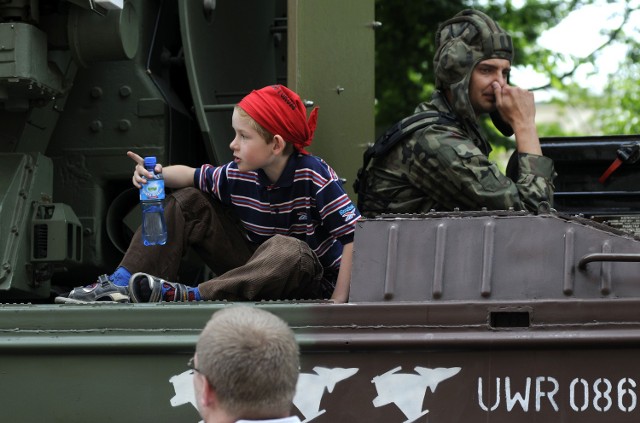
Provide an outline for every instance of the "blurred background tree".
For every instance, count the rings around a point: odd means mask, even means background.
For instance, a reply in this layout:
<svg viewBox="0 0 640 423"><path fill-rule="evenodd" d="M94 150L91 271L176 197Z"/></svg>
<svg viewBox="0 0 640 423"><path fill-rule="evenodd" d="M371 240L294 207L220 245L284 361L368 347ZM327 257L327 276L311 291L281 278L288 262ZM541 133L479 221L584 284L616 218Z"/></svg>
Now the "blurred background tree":
<svg viewBox="0 0 640 423"><path fill-rule="evenodd" d="M432 59L435 51L435 33L440 23L466 8L475 8L488 14L512 35L516 51L514 67L527 69L543 76L546 82L534 87L528 80L526 88L536 91L555 92L550 102L559 119L570 116L575 110L590 110L589 133L577 133L556 122L539 124L540 136L553 136L640 133L640 88L637 83L640 67L640 51L637 31L624 32L632 14L640 8L637 0L516 0L376 0L376 19L383 23L376 33L376 125L379 133L400 119L412 113L418 103L428 101L434 88L434 80ZM543 33L557 25L571 13L587 6L604 3L621 5L619 16L601 17L605 19L616 18L616 25L610 30L594 24L591 30L600 31L604 41L587 54L580 56L556 52L542 46L538 40ZM596 60L606 48L617 43L627 46L627 57L609 78L601 93L582 86L576 77L578 69L588 69L592 73L597 73ZM487 119L483 124L493 146L499 152L513 149L515 140L502 137ZM585 27L589 29L590 22L584 22Z"/></svg>

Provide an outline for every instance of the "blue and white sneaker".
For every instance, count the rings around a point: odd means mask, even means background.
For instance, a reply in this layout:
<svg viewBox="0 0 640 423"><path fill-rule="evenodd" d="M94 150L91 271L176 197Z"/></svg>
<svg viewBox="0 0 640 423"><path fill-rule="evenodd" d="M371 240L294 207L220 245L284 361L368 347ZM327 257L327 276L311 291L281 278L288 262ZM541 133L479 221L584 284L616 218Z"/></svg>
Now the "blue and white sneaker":
<svg viewBox="0 0 640 423"><path fill-rule="evenodd" d="M105 274L98 277L98 281L91 285L75 288L66 296L57 296L54 301L59 304L70 303L84 303L103 302L126 303L130 302L129 291L127 286L119 286L114 284L108 277L109 276Z"/></svg>

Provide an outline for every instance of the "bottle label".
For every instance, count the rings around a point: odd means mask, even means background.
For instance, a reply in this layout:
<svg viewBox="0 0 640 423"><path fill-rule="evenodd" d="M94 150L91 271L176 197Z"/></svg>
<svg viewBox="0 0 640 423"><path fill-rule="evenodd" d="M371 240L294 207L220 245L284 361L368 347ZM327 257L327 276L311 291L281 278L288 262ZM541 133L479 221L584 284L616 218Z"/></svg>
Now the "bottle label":
<svg viewBox="0 0 640 423"><path fill-rule="evenodd" d="M140 190L140 201L151 200L162 200L165 198L164 181L161 179L149 179L146 185L145 183Z"/></svg>

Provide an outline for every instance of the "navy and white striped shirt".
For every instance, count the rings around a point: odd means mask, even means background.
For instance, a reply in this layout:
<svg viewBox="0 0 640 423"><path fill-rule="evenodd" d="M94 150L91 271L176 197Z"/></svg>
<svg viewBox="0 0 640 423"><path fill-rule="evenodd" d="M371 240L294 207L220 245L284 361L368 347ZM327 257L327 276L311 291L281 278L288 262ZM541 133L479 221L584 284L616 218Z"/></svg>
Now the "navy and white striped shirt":
<svg viewBox="0 0 640 423"><path fill-rule="evenodd" d="M194 182L197 188L213 195L226 205L230 205L246 229L251 241L260 244L276 234L291 236L306 242L318 257L323 267L337 271L340 266L343 245L353 241L356 222L361 215L344 190L334 170L319 157L295 153L290 157L282 174L276 184L271 184L263 170L243 172L238 170L236 163L232 162L222 166L204 165L195 171Z"/></svg>

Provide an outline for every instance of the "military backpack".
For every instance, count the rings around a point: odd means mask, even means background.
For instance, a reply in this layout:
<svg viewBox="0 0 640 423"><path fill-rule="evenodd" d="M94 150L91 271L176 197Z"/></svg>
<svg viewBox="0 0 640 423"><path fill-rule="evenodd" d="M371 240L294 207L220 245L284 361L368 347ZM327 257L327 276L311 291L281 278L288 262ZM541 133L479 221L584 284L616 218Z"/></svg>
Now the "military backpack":
<svg viewBox="0 0 640 423"><path fill-rule="evenodd" d="M366 149L363 155L363 166L358 170L356 178L353 185L353 189L358 196L358 207L361 208L362 198L375 196L375 193L367 192L367 186L366 182L368 174L368 168L372 159L385 156L392 148L400 142L408 139L415 132L428 126L435 124L455 124L457 120L454 115L436 111L422 111L403 119L392 126L371 145Z"/></svg>

